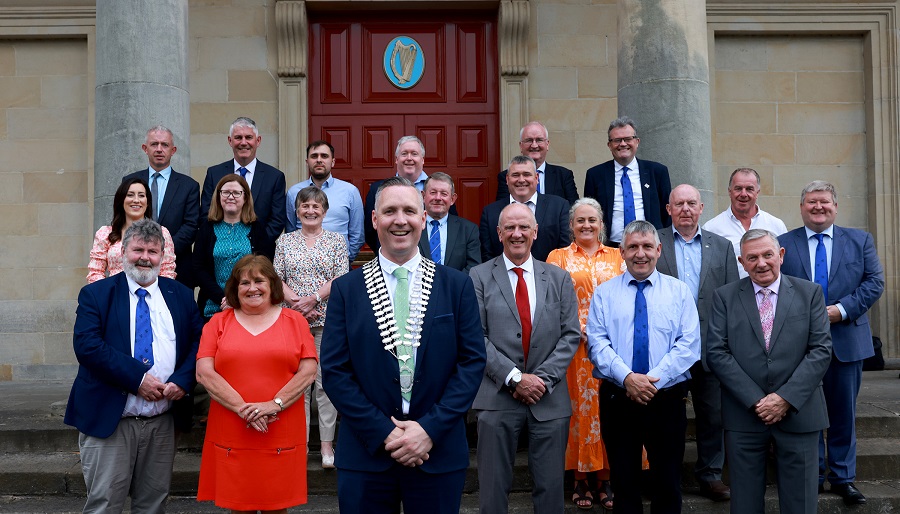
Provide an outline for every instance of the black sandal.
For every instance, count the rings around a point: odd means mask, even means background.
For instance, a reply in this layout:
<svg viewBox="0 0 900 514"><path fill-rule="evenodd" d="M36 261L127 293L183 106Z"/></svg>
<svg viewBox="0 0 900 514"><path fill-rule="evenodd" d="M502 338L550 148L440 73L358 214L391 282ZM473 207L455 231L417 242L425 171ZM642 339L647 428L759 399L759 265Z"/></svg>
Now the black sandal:
<svg viewBox="0 0 900 514"><path fill-rule="evenodd" d="M600 490L598 492L602 495L606 496L602 498L599 501L603 509L609 511L613 511L614 503L614 495L611 486L610 481L606 480L603 480L600 486Z"/></svg>
<svg viewBox="0 0 900 514"><path fill-rule="evenodd" d="M572 499L573 503L581 510L591 510L593 506L593 500L588 484L586 480L576 480L574 486L574 491Z"/></svg>

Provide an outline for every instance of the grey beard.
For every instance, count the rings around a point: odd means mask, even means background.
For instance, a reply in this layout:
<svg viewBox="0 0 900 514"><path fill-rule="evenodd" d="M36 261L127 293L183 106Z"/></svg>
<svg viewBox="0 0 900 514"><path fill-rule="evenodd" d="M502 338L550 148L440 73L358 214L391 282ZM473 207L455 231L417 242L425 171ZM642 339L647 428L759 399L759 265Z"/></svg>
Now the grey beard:
<svg viewBox="0 0 900 514"><path fill-rule="evenodd" d="M123 264L124 271L126 275L139 284L149 284L153 282L158 278L160 270L160 266L158 265L149 270L145 271L137 268L136 263L132 263L126 260Z"/></svg>

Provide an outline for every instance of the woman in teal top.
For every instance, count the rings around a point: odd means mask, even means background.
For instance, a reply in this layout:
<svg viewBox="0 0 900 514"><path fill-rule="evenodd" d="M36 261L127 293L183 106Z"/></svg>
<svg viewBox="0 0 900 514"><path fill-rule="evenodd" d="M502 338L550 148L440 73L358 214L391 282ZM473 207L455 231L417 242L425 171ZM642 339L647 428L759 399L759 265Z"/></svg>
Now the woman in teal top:
<svg viewBox="0 0 900 514"><path fill-rule="evenodd" d="M240 175L232 174L222 178L216 186L207 219L201 223L193 253L193 266L196 280L200 288L198 304L206 319L228 307L224 293L225 285L235 263L243 257L251 253L263 255L272 260L274 256L274 243L267 238L265 227L256 220L249 185Z"/></svg>

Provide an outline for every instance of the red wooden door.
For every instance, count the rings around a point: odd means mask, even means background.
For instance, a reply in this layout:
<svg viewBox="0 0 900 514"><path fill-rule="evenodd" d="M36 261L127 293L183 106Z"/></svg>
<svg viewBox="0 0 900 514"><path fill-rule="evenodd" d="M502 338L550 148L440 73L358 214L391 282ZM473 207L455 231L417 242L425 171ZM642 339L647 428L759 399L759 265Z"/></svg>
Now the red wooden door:
<svg viewBox="0 0 900 514"><path fill-rule="evenodd" d="M326 139L335 146L334 176L356 184L364 198L371 184L394 174L394 151L397 139L405 135L417 135L425 145L425 172L443 171L454 177L459 198L456 205L460 215L477 222L483 206L493 199L495 175L501 169L499 145L498 74L496 42L496 13L455 14L403 13L404 22L397 22L398 13L384 14L366 13L354 17L344 12L337 14L310 13L310 74L309 89L310 139ZM392 84L385 69L385 51L397 36L408 36L417 42L424 61L424 69L420 80L406 90Z"/></svg>

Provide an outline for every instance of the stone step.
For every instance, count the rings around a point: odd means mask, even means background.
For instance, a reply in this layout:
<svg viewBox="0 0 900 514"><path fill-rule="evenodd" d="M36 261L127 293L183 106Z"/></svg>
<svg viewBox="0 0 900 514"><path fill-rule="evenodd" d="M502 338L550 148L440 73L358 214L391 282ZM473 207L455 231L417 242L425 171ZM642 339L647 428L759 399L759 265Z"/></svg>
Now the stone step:
<svg viewBox="0 0 900 514"><path fill-rule="evenodd" d="M84 495L70 494L51 496L0 496L0 513L41 514L52 512L59 514L79 514L84 504ZM881 482L857 482L869 501L866 505L853 507L854 514L875 514L900 511L900 481L885 481ZM198 502L191 496L172 495L169 499L166 511L170 514L218 514L224 511L209 502ZM728 514L729 502L714 503L702 497L689 493L684 495L683 511L699 514ZM292 514L307 513L338 514L337 497L330 495L310 495L307 504L287 510ZM830 494L819 495L818 510L819 514L844 514L849 511L838 496ZM529 492L510 494L509 514L529 514L533 512ZM461 514L478 514L478 494L463 494ZM769 486L766 495L766 512L778 512L777 493L775 486ZM565 513L570 514L582 512L567 500ZM645 501L645 512L649 512L649 502ZM598 505L592 512L602 512ZM127 507L125 512L131 512Z"/></svg>

